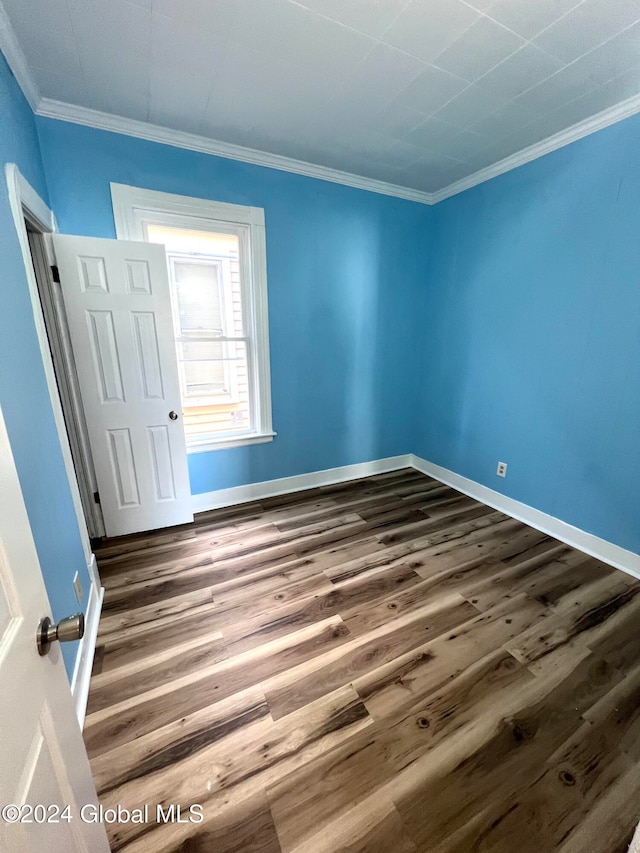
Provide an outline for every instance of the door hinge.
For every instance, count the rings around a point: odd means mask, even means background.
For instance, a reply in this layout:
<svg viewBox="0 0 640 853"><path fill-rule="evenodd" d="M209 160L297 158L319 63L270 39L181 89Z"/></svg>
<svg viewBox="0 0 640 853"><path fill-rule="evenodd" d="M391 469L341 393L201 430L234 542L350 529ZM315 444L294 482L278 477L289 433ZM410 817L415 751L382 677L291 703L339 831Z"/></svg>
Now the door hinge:
<svg viewBox="0 0 640 853"><path fill-rule="evenodd" d="M60 277L59 270L57 265L53 265L51 266L52 278L54 282L59 284L60 282Z"/></svg>
<svg viewBox="0 0 640 853"><path fill-rule="evenodd" d="M93 495L94 501L96 504L100 504L101 503L100 499L100 495L98 491L95 491Z"/></svg>

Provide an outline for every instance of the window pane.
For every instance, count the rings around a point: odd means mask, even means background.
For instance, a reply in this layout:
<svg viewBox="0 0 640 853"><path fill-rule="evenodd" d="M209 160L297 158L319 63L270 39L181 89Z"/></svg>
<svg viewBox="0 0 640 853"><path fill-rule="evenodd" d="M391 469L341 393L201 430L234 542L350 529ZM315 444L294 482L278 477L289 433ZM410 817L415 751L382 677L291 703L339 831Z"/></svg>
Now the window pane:
<svg viewBox="0 0 640 853"><path fill-rule="evenodd" d="M226 335L241 337L245 336L241 287L240 252L240 242L237 234L190 230L153 225L149 225L147 229L148 239L153 242L163 243L169 256L191 257L195 259L199 257L206 258L209 262L214 260L219 264L218 273L222 290L222 301L225 308L223 316L226 320Z"/></svg>
<svg viewBox="0 0 640 853"><path fill-rule="evenodd" d="M174 260L174 279L180 332L200 331L212 334L225 334L223 310L223 300L221 276L221 266L219 262L195 262Z"/></svg>
<svg viewBox="0 0 640 853"><path fill-rule="evenodd" d="M182 361L186 369L195 371L190 375L194 380L194 394L184 398L184 425L187 436L210 435L220 435L249 432L252 428L249 395L247 350L245 342L189 342L183 346L190 358ZM203 369L201 391L197 392L197 369ZM219 385L224 387L213 389L213 377L215 370ZM213 352L217 347L217 355Z"/></svg>
<svg viewBox="0 0 640 853"><path fill-rule="evenodd" d="M185 402L190 398L212 394L229 393L228 383L225 374L224 353L224 345L220 342L188 342L178 344L179 361L183 372Z"/></svg>

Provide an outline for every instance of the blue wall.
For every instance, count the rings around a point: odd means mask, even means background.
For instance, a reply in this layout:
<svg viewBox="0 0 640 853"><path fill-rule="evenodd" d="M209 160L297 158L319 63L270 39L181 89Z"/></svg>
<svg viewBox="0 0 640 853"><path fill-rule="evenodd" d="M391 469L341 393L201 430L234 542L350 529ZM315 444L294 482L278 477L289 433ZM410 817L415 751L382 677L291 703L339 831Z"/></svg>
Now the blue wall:
<svg viewBox="0 0 640 853"><path fill-rule="evenodd" d="M439 204L433 210L430 265L422 349L421 424L413 446L419 455L628 549L640 551L640 116L636 116ZM506 481L495 475L498 460L509 463Z"/></svg>
<svg viewBox="0 0 640 853"><path fill-rule="evenodd" d="M426 206L325 182L50 119L36 119L51 198L61 232L104 237L115 237L109 182L116 182L174 193L264 207L266 223L273 417L277 438L268 444L190 455L189 464L193 494L412 452L418 379L414 358L421 317L415 306L421 303L427 271L427 231L431 210Z"/></svg>
<svg viewBox="0 0 640 853"><path fill-rule="evenodd" d="M2 170L0 181L0 297L3 305L0 314L0 400L33 533L54 617L58 619L79 610L71 582L76 570L80 571L86 600L89 582L83 551L46 385L22 257L8 200L4 169L5 162L13 162L45 201L48 197L33 115L0 52L0 163ZM78 643L62 647L68 674L72 673Z"/></svg>
<svg viewBox="0 0 640 853"><path fill-rule="evenodd" d="M413 451L419 455L631 550L640 552L640 453L637 436L640 419L640 215L640 117L634 117L431 208L302 177L43 118L36 120L51 203L63 232L114 237L109 181L266 208L274 426L279 436L271 444L190 456L192 491L198 493ZM67 501L56 452L34 456L32 447L51 447L52 424L28 306L28 297L4 196L0 195L1 239L11 238L2 263L10 273L3 281L17 325L2 316L5 353L21 352L24 369L16 376L3 359L1 391L32 516L44 530L50 498L38 493L42 465L57 469L56 490ZM2 158L16 159L37 188L46 192L30 115L5 69L2 84L10 87L10 116L0 134ZM510 465L506 481L494 474L498 459ZM27 399L14 396L29 376ZM73 518L67 502L58 518ZM34 430L47 434L37 443ZM34 427L32 411L42 415Z"/></svg>

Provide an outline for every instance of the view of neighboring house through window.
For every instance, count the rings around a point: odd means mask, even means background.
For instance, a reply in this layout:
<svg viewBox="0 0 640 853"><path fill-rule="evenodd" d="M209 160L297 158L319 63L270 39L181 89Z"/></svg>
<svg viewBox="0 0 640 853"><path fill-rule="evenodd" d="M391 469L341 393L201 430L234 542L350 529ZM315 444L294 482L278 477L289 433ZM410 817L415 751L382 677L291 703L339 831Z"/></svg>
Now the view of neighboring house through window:
<svg viewBox="0 0 640 853"><path fill-rule="evenodd" d="M165 244L167 255L186 438L206 435L224 437L247 433L252 427L247 340L244 330L238 235L193 231L149 225L148 240Z"/></svg>

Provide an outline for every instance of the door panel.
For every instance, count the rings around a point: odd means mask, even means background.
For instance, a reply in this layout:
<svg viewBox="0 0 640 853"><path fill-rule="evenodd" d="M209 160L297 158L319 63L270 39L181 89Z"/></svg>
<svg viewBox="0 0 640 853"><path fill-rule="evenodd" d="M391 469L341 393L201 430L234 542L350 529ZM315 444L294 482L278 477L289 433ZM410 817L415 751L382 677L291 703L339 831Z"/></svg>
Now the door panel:
<svg viewBox="0 0 640 853"><path fill-rule="evenodd" d="M167 426L158 426L148 428L148 435L153 462L154 478L157 500L173 500L175 496L175 481L173 475L170 452L170 441Z"/></svg>
<svg viewBox="0 0 640 853"><path fill-rule="evenodd" d="M95 370L102 403L113 402L125 402L122 377L116 339L112 312L102 311L87 311L87 319L89 326L93 357Z"/></svg>
<svg viewBox="0 0 640 853"><path fill-rule="evenodd" d="M0 806L15 804L18 808L41 806L46 810L32 813L30 824L0 819L0 850L18 853L65 850L87 853L109 853L106 835L102 824L84 823L80 817L81 806L97 807L97 797L58 643L54 643L48 655L41 657L36 648L36 630L41 618L51 613L3 419L0 411L0 733ZM43 815L59 822L39 822ZM60 816L68 804L68 819Z"/></svg>
<svg viewBox="0 0 640 853"><path fill-rule="evenodd" d="M181 418L170 420L169 411L182 411L164 247L154 244L55 235L54 243L99 490L107 535L112 536L184 523L193 520L184 433Z"/></svg>
<svg viewBox="0 0 640 853"><path fill-rule="evenodd" d="M146 260L133 260L129 259L125 261L128 292L132 294L142 294L151 295L152 293L150 273L149 266Z"/></svg>
<svg viewBox="0 0 640 853"><path fill-rule="evenodd" d="M106 271L103 258L96 258L79 256L78 260L79 264L81 280L81 285L83 292L91 292L104 293L109 291L106 275Z"/></svg>
<svg viewBox="0 0 640 853"><path fill-rule="evenodd" d="M136 343L141 385L145 399L164 399L164 393L156 327L154 314L150 312L133 312L132 316Z"/></svg>
<svg viewBox="0 0 640 853"><path fill-rule="evenodd" d="M116 495L119 507L124 508L140 505L140 495L132 448L130 431L127 429L107 430L110 440L112 468L117 491Z"/></svg>

